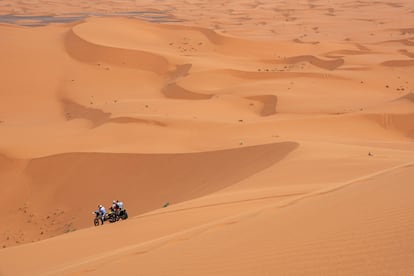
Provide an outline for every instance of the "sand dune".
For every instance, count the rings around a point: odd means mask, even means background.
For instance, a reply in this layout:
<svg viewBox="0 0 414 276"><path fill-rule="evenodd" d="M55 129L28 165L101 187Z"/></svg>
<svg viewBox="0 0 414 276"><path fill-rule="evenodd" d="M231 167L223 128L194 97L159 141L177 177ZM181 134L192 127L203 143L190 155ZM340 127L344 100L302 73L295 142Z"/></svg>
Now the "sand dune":
<svg viewBox="0 0 414 276"><path fill-rule="evenodd" d="M1 0L0 5L0 191L4 222L0 228L0 275L104 275L116 273L132 275L413 275L413 195L414 110L412 1L385 2L337 1L166 1L73 1L51 0L21 1ZM123 200L130 216L128 220L96 227L92 226L93 212L98 204L109 205L113 199Z"/></svg>
<svg viewBox="0 0 414 276"><path fill-rule="evenodd" d="M412 102L414 102L414 93L412 92L410 93L409 93L403 96L396 100L406 100Z"/></svg>
<svg viewBox="0 0 414 276"><path fill-rule="evenodd" d="M89 240L93 235L97 235L93 240L106 236L111 236L114 231L135 228L140 235L128 236L128 244L123 238L108 244L102 243L77 254L76 259L63 250L46 260L43 255L29 260L28 265L35 273L42 272L51 275L78 273L100 274L114 271L128 273L132 264L139 266L139 271L151 274L178 273L189 275L197 271L222 275L249 275L256 272L269 273L276 270L282 273L303 275L340 272L339 275L360 274L375 275L393 273L408 275L412 272L411 259L411 238L412 225L410 221L412 208L410 198L411 186L407 180L413 175L412 162L359 180L352 181L345 187L328 192L316 193L311 197L287 205L284 200L278 200L240 212L235 215L229 214L230 208L225 211L227 216L200 224L200 220L192 216L197 210L211 218L211 214L217 211L213 206L204 211L194 208L180 213L168 212L150 217L140 217L122 224L100 230L90 229L23 247L18 251L14 248L3 250L0 254L10 265L4 267L4 272L24 272L20 267L13 267L16 254L24 254L44 248L55 249L71 241ZM172 232L157 230L157 234L146 232L147 225L158 218L167 220L168 216L178 221L199 222L186 227L179 223L165 226ZM50 270L40 270L35 264L42 266L47 262ZM403 237L409 244L402 245L396 241ZM165 260L163 266L153 265L161 259ZM372 262L365 262L362 256L368 256ZM358 252L357 256L348 252ZM189 258L198 261L188 262ZM354 202L350 207L349 200ZM313 222L309 228L309 221Z"/></svg>
<svg viewBox="0 0 414 276"><path fill-rule="evenodd" d="M66 223L84 227L90 224L90 218L85 216L77 217L80 213L87 214L96 207L97 202L110 202L115 198L122 198L129 203L129 209L137 214L158 208L166 202L176 203L213 192L219 190L268 167L280 160L297 146L295 143L280 143L213 152L181 154L164 154L158 155L144 154L98 153L73 153L61 154L24 161L27 165L19 168L27 181L17 181L15 184L22 193L26 188L31 192L27 197L13 203L15 209L24 207L35 214L32 223L42 227L38 217L48 217L58 210L69 210L59 215L66 218ZM44 230L40 228L35 239L45 236L60 234L58 229L52 229ZM14 161L3 157L2 166L6 172L12 171ZM3 242L10 243L27 241L27 237L23 235L16 240L4 238ZM166 167L162 173L158 173L158 166ZM82 202L96 203L83 206ZM228 162L234 159L240 162ZM86 183L79 187L78 183ZM234 175L228 172L235 171ZM30 202L29 206L24 202ZM18 230L24 231L23 227Z"/></svg>
<svg viewBox="0 0 414 276"><path fill-rule="evenodd" d="M66 49L71 56L83 62L96 63L103 62L114 65L121 66L127 66L153 72L159 74L165 74L168 70L168 60L161 56L148 52L143 51L110 47L105 45L93 43L85 40L72 29L72 30L68 32L66 40Z"/></svg>
<svg viewBox="0 0 414 276"><path fill-rule="evenodd" d="M177 99L200 100L203 100L210 99L213 95L202 94L193 92L185 89L179 86L175 83L171 83L167 85L162 89L163 94L168 98Z"/></svg>
<svg viewBox="0 0 414 276"><path fill-rule="evenodd" d="M273 61L273 63L278 64L294 64L298 63L305 62L309 63L322 69L329 70L334 70L344 64L344 60L339 58L340 59L327 60L321 59L317 57L313 56L308 56L304 55L306 56L298 56L290 57L280 60Z"/></svg>
<svg viewBox="0 0 414 276"><path fill-rule="evenodd" d="M277 106L277 96L271 95L260 95L256 96L248 97L248 99L250 99L258 101L262 103L263 105L263 107L260 113L262 117L263 116L267 116L276 114Z"/></svg>
<svg viewBox="0 0 414 276"><path fill-rule="evenodd" d="M111 113L102 111L102 110L95 108L86 107L66 99L62 99L63 108L65 113L66 120L82 119L90 121L92 128L101 126L106 123L137 123L150 124L160 126L166 126L166 124L155 120L138 118L130 117L111 117Z"/></svg>
<svg viewBox="0 0 414 276"><path fill-rule="evenodd" d="M411 58L414 58L414 53L412 53L405 49L401 49L399 52L402 54Z"/></svg>
<svg viewBox="0 0 414 276"><path fill-rule="evenodd" d="M395 43L402 44L408 46L413 46L414 44L413 40L412 42L411 39L397 39L399 40L394 40L384 41L387 43Z"/></svg>
<svg viewBox="0 0 414 276"><path fill-rule="evenodd" d="M107 113L99 109L83 106L77 103L67 99L62 99L62 103L65 116L68 120L77 119L84 119L90 121L93 127L98 126L108 121L112 113Z"/></svg>
<svg viewBox="0 0 414 276"><path fill-rule="evenodd" d="M388 128L395 129L404 134L410 137L413 137L414 133L414 129L412 124L414 117L414 113L406 114L389 114L386 113L382 114L377 114L367 115L367 119L368 118L374 121L383 127L387 129Z"/></svg>
<svg viewBox="0 0 414 276"><path fill-rule="evenodd" d="M414 66L414 60L388 60L390 61L385 61L381 64L383 65L393 67L399 67L410 66Z"/></svg>

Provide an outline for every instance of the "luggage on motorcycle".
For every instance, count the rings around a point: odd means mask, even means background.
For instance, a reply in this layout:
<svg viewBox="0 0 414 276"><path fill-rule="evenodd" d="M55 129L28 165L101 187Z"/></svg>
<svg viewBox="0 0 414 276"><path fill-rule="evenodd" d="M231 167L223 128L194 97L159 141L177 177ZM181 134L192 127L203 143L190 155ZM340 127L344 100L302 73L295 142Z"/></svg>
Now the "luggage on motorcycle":
<svg viewBox="0 0 414 276"><path fill-rule="evenodd" d="M123 220L127 219L128 217L128 215L126 209L124 209L120 211L119 217Z"/></svg>

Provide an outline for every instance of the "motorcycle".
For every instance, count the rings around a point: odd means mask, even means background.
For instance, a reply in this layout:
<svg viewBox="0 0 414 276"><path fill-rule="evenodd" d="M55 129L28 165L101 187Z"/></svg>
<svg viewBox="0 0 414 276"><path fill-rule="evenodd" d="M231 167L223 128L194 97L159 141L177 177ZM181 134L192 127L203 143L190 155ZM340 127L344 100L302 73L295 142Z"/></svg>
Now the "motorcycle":
<svg viewBox="0 0 414 276"><path fill-rule="evenodd" d="M128 218L128 214L126 210L127 209L123 209L119 211L118 217L123 220L126 220Z"/></svg>
<svg viewBox="0 0 414 276"><path fill-rule="evenodd" d="M102 222L108 221L111 223L117 222L120 219L124 220L128 218L128 214L126 210L127 209L123 209L118 212L114 211L111 208L110 212L107 213L103 216L102 217L102 213L98 211L94 211L95 216L94 221L94 225L97 226L101 223L102 224L104 223Z"/></svg>

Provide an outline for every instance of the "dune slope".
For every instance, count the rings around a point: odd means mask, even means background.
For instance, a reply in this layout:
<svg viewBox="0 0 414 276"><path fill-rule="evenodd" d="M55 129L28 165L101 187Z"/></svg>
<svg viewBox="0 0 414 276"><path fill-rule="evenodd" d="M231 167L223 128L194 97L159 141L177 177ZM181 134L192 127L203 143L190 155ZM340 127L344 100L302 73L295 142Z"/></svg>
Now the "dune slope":
<svg viewBox="0 0 414 276"><path fill-rule="evenodd" d="M413 248L412 190L414 141L413 1L402 0L397 3L375 1L212 1L167 1L47 0L25 1L1 0L0 8L0 206L4 212L0 232L0 275L81 275L117 273L133 275L410 275L414 273L411 263ZM92 212L99 203L108 207L113 199L123 200L131 219L97 227L92 226Z"/></svg>

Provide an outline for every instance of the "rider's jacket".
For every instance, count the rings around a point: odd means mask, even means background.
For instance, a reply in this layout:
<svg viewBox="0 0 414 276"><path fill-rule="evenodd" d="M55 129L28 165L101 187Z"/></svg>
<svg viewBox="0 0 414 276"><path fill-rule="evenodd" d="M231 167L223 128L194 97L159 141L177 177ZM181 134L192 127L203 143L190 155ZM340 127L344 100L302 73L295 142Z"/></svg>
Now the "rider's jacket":
<svg viewBox="0 0 414 276"><path fill-rule="evenodd" d="M106 211L105 207L100 207L99 210L102 214L103 215L107 214L106 213Z"/></svg>

